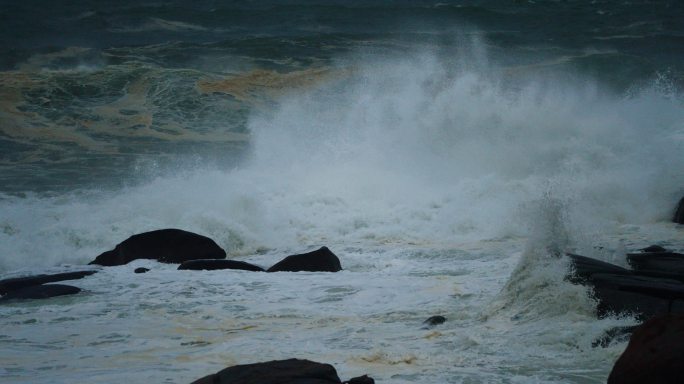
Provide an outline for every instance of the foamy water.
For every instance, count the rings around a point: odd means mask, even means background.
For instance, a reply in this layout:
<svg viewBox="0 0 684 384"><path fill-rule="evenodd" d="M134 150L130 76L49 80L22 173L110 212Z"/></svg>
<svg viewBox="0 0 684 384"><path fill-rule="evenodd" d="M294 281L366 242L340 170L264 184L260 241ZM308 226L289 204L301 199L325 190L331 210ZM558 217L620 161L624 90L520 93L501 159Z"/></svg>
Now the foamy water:
<svg viewBox="0 0 684 384"><path fill-rule="evenodd" d="M340 60L338 75L282 95L274 106L257 110L249 117L250 157L230 171L193 166L122 189L74 191L57 196L35 194L3 195L0 204L0 271L9 276L83 265L132 234L160 228L182 228L211 237L233 257L267 267L286 255L326 245L340 257L344 271L337 273L252 273L240 271L175 271L175 266L143 261L106 269L72 284L85 289L80 295L0 306L0 376L11 382L187 382L233 364L297 357L332 363L344 379L367 373L381 383L594 383L603 382L624 344L592 349L591 342L610 327L634 323L630 317L597 320L587 289L562 281L568 266L555 255L570 250L622 264L625 251L656 243L678 250L684 249L682 229L668 222L684 185L684 112L681 99L657 82L618 96L586 78L548 77L520 80L487 62L486 55L444 61L426 51L409 58ZM449 320L434 329L422 329L422 320L439 313ZM152 269L145 276L131 273L139 265Z"/></svg>

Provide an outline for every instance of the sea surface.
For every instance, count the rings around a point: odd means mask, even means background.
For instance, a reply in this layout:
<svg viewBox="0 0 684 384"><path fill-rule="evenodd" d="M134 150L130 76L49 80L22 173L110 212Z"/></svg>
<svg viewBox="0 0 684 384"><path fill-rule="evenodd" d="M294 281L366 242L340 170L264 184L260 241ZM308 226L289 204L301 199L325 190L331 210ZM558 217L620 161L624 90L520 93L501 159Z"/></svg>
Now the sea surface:
<svg viewBox="0 0 684 384"><path fill-rule="evenodd" d="M0 306L0 383L187 383L231 365L297 357L333 364L343 379L368 374L379 383L604 383L625 342L594 349L591 343L612 327L637 323L629 313L598 319L590 290L563 280L569 269L564 252L575 252L625 266L625 253L653 244L684 252L684 228L671 222L676 203L684 194L684 7L681 1L275 1L18 1L0 0L0 278L79 269L133 234L164 228L181 228L213 238L233 258L267 267L288 255L327 246L340 258L344 271L336 273L257 273L241 271L177 271L175 266L142 259L68 283L85 289L81 294L45 300L5 303ZM427 329L422 322L433 314L447 317L445 324ZM142 276L132 272L140 266L152 269Z"/></svg>

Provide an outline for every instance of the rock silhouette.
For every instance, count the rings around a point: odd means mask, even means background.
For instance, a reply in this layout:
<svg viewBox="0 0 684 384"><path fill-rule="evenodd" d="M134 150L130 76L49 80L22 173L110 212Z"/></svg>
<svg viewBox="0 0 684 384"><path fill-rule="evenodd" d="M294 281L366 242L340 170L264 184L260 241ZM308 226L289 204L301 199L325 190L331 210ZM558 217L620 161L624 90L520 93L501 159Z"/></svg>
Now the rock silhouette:
<svg viewBox="0 0 684 384"><path fill-rule="evenodd" d="M81 292L80 288L72 286L59 284L46 284L44 285L40 285L24 287L7 292L4 296L0 297L0 301L4 301L20 299L41 299L74 294Z"/></svg>
<svg viewBox="0 0 684 384"><path fill-rule="evenodd" d="M97 272L96 270L88 270L86 271L81 271L61 273L51 274L45 274L0 280L0 295L13 291L24 288L41 285L47 283L69 280L80 279L86 276L91 275Z"/></svg>
<svg viewBox="0 0 684 384"><path fill-rule="evenodd" d="M332 365L319 363L307 360L291 359L285 360L233 366L225 369L215 374L209 375L193 382L192 384L340 384L342 383L337 374L335 369Z"/></svg>
<svg viewBox="0 0 684 384"><path fill-rule="evenodd" d="M308 253L293 255L289 256L277 263L267 270L267 272L278 272L282 271L293 272L305 271L314 272L337 272L342 270L340 259L325 246L317 250Z"/></svg>
<svg viewBox="0 0 684 384"><path fill-rule="evenodd" d="M225 269L242 270L260 272L264 272L264 269L260 267L243 261L215 259L204 259L200 260L192 260L184 262L178 267L178 270L220 270Z"/></svg>
<svg viewBox="0 0 684 384"><path fill-rule="evenodd" d="M189 260L204 259L224 259L226 255L225 251L221 248L210 238L190 232L177 229L163 229L134 235L116 246L113 250L102 253L94 260L90 264L109 266L123 265L137 259L153 259L165 263L181 263Z"/></svg>

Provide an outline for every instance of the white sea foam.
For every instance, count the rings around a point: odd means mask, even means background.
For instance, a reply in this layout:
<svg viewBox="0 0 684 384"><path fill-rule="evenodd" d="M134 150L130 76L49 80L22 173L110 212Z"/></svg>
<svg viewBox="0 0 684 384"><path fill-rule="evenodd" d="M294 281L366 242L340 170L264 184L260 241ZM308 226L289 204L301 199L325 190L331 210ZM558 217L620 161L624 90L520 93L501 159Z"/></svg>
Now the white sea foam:
<svg viewBox="0 0 684 384"><path fill-rule="evenodd" d="M0 354L13 381L66 382L87 376L102 383L143 376L147 381L188 381L231 364L297 356L334 363L344 377L368 373L386 383L528 382L603 382L621 347L591 349L591 341L610 326L629 324L631 319L596 319L587 289L562 281L567 268L558 254L576 247L608 259L626 248L658 241L681 249L681 230L667 222L684 184L682 142L684 115L680 100L648 88L625 97L608 93L592 82L533 81L514 85L480 59L477 66L462 57L445 62L427 54L414 58L358 63L351 74L300 93L287 94L273 109L251 118L252 158L230 172L194 168L121 190L76 192L59 197L4 197L0 202L0 269L40 269L65 263L84 263L134 233L165 227L185 228L214 238L233 257L268 266L286 254L325 244L340 255L346 271L336 274L265 274L221 271L198 273L145 261L108 269L75 283L88 293L43 305L17 304L2 307L1 341L13 344L12 354ZM441 312L450 320L436 330L420 330L422 319ZM143 264L154 270L146 275L133 275L130 270ZM34 359L37 352L47 348L57 351L50 357ZM591 246L607 245L612 253L603 254Z"/></svg>

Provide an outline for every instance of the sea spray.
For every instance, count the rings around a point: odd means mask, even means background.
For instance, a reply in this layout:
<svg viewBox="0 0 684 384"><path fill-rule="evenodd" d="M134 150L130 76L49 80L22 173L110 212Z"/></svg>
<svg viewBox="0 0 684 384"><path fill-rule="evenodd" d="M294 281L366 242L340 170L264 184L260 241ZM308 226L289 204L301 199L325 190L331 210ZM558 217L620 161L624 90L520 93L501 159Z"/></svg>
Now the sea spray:
<svg viewBox="0 0 684 384"><path fill-rule="evenodd" d="M40 195L6 196L0 202L3 214L0 268L55 265L65 262L84 262L133 234L162 227L179 227L212 236L233 255L248 255L264 249L292 249L322 243L371 247L386 244L417 244L441 246L485 239L526 236L524 207L537 201L552 183L576 232L595 233L612 230L626 223L652 223L668 219L683 183L682 126L684 115L679 98L661 95L655 86L625 97L601 90L601 85L581 78L576 83L528 81L511 88L500 80L503 73L495 64L469 65L466 51L450 63L427 52L409 58L357 59L353 71L345 71L309 88L286 92L272 109L251 115L248 125L251 136L251 160L227 171L195 165L175 175L147 175L144 183L112 191L71 192L55 198Z"/></svg>
<svg viewBox="0 0 684 384"><path fill-rule="evenodd" d="M566 212L567 208L562 201L554 197L551 191L547 191L542 198L531 205L529 228L530 234L519 261L498 297L487 311L488 316L501 311L515 321L536 321L556 316L581 314L585 316L592 316L595 309L595 305L586 287L573 285L564 278L571 272L569 263L564 254L571 250L575 240L569 230L570 226Z"/></svg>

